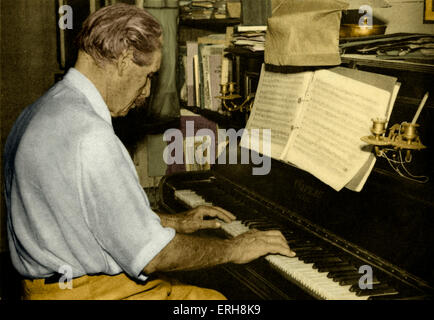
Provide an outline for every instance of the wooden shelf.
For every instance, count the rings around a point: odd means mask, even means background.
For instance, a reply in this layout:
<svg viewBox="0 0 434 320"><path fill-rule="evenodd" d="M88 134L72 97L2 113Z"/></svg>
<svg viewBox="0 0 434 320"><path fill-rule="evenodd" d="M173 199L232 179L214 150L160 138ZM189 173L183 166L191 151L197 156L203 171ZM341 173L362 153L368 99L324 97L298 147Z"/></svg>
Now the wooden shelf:
<svg viewBox="0 0 434 320"><path fill-rule="evenodd" d="M226 19L181 19L179 23L181 26L185 26L193 28L203 29L215 31L220 32L226 32L226 27L228 26L232 26L240 24L240 19L237 19L230 18Z"/></svg>
<svg viewBox="0 0 434 320"><path fill-rule="evenodd" d="M392 69L404 71L421 72L425 73L434 74L434 64L412 62L401 60L394 60L377 58L375 55L347 54L342 54L341 59L343 64L349 64L352 66L364 66L381 68L388 69ZM264 52L253 52L248 49L240 47L230 47L225 50L226 52L241 56L246 57L246 56L254 58L263 59Z"/></svg>
<svg viewBox="0 0 434 320"><path fill-rule="evenodd" d="M247 48L235 46L231 46L227 48L226 47L225 52L231 53L235 55L246 56L248 57L261 58L263 59L264 55L264 51L252 51Z"/></svg>
<svg viewBox="0 0 434 320"><path fill-rule="evenodd" d="M381 68L390 69L395 69L403 71L423 72L426 73L434 74L434 65L432 64L418 63L400 60L389 60L377 58L375 55L347 54L342 54L341 57L342 63L347 63L351 65L361 65L365 66Z"/></svg>

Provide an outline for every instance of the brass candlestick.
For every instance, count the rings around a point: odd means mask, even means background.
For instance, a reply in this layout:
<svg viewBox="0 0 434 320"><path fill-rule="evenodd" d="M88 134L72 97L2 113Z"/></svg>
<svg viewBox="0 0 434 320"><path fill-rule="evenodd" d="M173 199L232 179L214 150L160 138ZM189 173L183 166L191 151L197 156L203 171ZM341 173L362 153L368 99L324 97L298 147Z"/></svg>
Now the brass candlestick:
<svg viewBox="0 0 434 320"><path fill-rule="evenodd" d="M389 137L385 137L384 134L386 131L386 120L384 119L380 119L376 118L378 119L372 119L373 123L373 125L371 129L371 133L374 135L362 137L361 140L369 144L374 145L375 152L377 156L381 156L382 155L382 151L380 147L381 146L386 146L390 144L390 140Z"/></svg>
<svg viewBox="0 0 434 320"><path fill-rule="evenodd" d="M253 93L249 94L240 104L236 104L236 100L241 100L242 96L236 93L236 82L228 82L230 83L220 84L221 90L221 96L217 96L217 98L221 99L223 104L224 108L232 112L238 110L242 112L244 111L249 112L253 105L253 101L254 95Z"/></svg>

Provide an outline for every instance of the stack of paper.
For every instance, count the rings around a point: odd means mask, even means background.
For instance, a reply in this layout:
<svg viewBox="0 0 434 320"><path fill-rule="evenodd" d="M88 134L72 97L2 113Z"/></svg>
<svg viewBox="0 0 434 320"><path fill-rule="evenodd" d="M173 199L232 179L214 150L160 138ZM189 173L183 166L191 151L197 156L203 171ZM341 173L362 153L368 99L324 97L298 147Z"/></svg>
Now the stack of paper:
<svg viewBox="0 0 434 320"><path fill-rule="evenodd" d="M264 51L265 45L265 36L266 26L238 26L235 33L234 33L232 41L232 45L238 47L243 47L247 48L252 51Z"/></svg>
<svg viewBox="0 0 434 320"><path fill-rule="evenodd" d="M226 1L222 0L193 0L189 1L180 1L180 15L181 19L191 19L195 20L204 19L222 19L227 18L227 12Z"/></svg>

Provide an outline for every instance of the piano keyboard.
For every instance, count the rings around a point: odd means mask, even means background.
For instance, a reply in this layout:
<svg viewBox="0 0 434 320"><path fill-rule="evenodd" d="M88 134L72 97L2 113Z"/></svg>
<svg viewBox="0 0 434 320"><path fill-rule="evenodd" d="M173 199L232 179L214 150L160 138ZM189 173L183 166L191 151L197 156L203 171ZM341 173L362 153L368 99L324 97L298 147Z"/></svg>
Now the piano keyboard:
<svg viewBox="0 0 434 320"><path fill-rule="evenodd" d="M319 299L336 300L366 300L372 297L377 297L399 294L396 290L385 283L378 281L374 276L372 289L359 289L359 279L363 274L358 273L358 268L342 259L332 251L319 247L314 241L304 238L299 239L296 233L285 230L280 230L286 238L291 249L296 252L297 256L292 258L280 255L269 254L265 258L272 267L287 279ZM262 230L279 228L266 221L259 218L255 220L238 220L228 223L221 221L223 231L230 236L235 237L247 231L251 228ZM231 210L219 204L202 197L192 189L175 190L174 197L189 207L195 207L199 205L215 205ZM236 217L238 212L233 211Z"/></svg>

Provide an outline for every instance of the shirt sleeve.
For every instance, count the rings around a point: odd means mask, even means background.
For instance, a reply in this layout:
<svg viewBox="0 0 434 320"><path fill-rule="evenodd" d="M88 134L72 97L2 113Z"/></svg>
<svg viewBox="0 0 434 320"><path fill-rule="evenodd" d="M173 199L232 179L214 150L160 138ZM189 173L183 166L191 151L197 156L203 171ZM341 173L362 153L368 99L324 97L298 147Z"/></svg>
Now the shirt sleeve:
<svg viewBox="0 0 434 320"><path fill-rule="evenodd" d="M107 130L100 130L86 135L82 140L80 145L79 160L81 167L80 173L82 206L91 231L103 249L128 275L144 281L147 277L140 272L175 236L175 230L171 228L165 228L161 225L159 217L151 209L145 193L139 182L135 167L127 151L114 133Z"/></svg>

